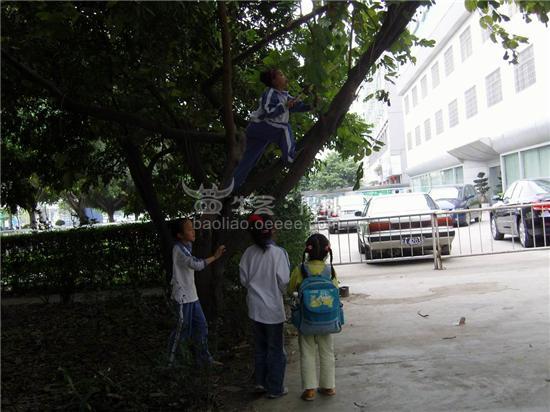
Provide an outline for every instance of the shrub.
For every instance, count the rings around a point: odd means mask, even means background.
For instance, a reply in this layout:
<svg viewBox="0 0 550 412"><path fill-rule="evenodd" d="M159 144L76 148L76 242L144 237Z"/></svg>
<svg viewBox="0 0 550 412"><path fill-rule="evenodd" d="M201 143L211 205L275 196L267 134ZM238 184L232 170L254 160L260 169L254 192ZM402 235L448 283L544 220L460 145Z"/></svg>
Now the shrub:
<svg viewBox="0 0 550 412"><path fill-rule="evenodd" d="M164 276L161 264L161 256L156 235L151 224L132 224L93 228L86 227L63 231L53 231L7 236L2 238L2 291L18 295L28 293L50 294L59 293L66 299L76 291L99 290L122 286L144 287L162 284Z"/></svg>

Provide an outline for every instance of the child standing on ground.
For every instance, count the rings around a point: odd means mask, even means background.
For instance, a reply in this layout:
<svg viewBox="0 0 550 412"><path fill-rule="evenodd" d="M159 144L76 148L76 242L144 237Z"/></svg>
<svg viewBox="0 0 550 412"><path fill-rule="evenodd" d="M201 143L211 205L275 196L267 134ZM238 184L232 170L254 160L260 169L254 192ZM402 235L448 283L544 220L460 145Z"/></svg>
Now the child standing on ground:
<svg viewBox="0 0 550 412"><path fill-rule="evenodd" d="M252 169L261 157L269 143L275 143L281 148L283 161L287 163L293 163L295 155L295 142L289 122L289 114L295 112L303 112L311 110L311 106L301 102L299 98L294 98L287 92L288 80L281 70L273 68L260 73L260 80L268 89L264 91L260 99L259 106L257 110L251 114L250 122L246 130L246 149L241 160L234 173L234 189L238 189L244 182Z"/></svg>
<svg viewBox="0 0 550 412"><path fill-rule="evenodd" d="M192 340L192 350L196 363L200 366L217 366L222 364L213 359L208 350L208 329L206 319L199 301L195 285L194 272L203 270L208 265L221 257L225 251L225 246L219 246L214 255L205 259L196 258L192 254L192 244L195 240L195 232L192 220L188 219L179 219L172 225L172 233L175 243L172 253L173 265L173 270L171 282L172 288L171 297L176 306L178 319L175 329L171 333L169 341L169 365L173 364L176 352L180 343L186 340Z"/></svg>
<svg viewBox="0 0 550 412"><path fill-rule="evenodd" d="M283 297L289 282L290 264L287 252L282 248L277 246L273 239L273 221L269 215L261 214L254 214L248 219L249 229L255 244L246 249L242 256L239 267L241 284L247 289L247 303L249 316L253 323L253 328L255 343L255 367L254 371L255 389L258 393L267 392L267 397L273 399L288 394L287 388L283 385L286 366L286 356L284 348L283 326L286 319Z"/></svg>
<svg viewBox="0 0 550 412"><path fill-rule="evenodd" d="M299 339L301 374L303 392L301 396L303 400L310 401L314 400L316 391L324 395L331 396L336 395L335 384L335 359L333 345L333 339L331 334L313 335L305 335L299 331ZM291 276L288 291L290 296L299 291L301 284L307 276L329 276L336 288L338 288L338 281L332 263L332 252L328 239L321 234L314 234L307 239L303 255L302 264L294 269ZM316 365L316 349L318 349L320 364L320 372L319 385L317 384ZM324 262L330 254L330 266Z"/></svg>

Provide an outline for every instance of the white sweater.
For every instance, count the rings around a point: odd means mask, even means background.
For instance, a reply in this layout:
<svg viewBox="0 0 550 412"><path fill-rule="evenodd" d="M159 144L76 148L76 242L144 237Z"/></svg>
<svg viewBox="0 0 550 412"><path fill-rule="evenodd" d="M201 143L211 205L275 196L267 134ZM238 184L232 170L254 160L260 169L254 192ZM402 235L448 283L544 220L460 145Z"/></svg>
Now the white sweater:
<svg viewBox="0 0 550 412"><path fill-rule="evenodd" d="M239 267L241 284L247 289L247 301L249 317L255 321L267 324L276 324L284 322L286 318L284 308L283 297L286 292L290 274L290 264L287 251L271 243L265 252L259 247L255 245L249 247L242 256Z"/></svg>
<svg viewBox="0 0 550 412"><path fill-rule="evenodd" d="M192 251L191 244L183 245L179 244L175 244L172 251L173 265L173 270L171 282L172 288L172 299L181 304L189 303L197 301L198 297L195 284L194 272L203 270L206 266L206 261L192 256Z"/></svg>

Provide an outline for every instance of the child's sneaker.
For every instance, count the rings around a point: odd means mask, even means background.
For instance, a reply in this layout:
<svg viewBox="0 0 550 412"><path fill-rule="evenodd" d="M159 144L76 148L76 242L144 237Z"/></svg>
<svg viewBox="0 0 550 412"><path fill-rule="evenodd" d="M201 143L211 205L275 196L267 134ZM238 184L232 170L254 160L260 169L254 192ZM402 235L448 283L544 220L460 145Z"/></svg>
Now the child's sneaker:
<svg viewBox="0 0 550 412"><path fill-rule="evenodd" d="M288 388L286 387L284 387L282 392L278 394L268 394L266 395L268 399L275 399L279 398L288 394Z"/></svg>
<svg viewBox="0 0 550 412"><path fill-rule="evenodd" d="M323 395L329 396L333 396L337 393L336 392L335 388L318 388L318 392Z"/></svg>
<svg viewBox="0 0 550 412"><path fill-rule="evenodd" d="M308 389L304 390L301 396L301 399L305 401L313 401L315 397L315 389Z"/></svg>
<svg viewBox="0 0 550 412"><path fill-rule="evenodd" d="M253 392L257 394L262 394L267 392L264 386L260 384L254 385Z"/></svg>

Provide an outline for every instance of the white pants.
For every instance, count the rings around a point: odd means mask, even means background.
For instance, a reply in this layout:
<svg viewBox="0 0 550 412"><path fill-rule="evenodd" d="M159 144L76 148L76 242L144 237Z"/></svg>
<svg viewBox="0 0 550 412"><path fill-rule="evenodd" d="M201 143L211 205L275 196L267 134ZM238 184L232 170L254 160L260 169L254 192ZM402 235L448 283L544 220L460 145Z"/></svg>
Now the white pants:
<svg viewBox="0 0 550 412"><path fill-rule="evenodd" d="M335 359L333 345L333 339L331 334L323 335L315 335L305 336L300 334L299 339L302 386L303 390L308 389L314 389L318 387L325 388L335 388ZM316 365L316 356L317 348L319 353L320 371L319 384L317 384Z"/></svg>

